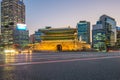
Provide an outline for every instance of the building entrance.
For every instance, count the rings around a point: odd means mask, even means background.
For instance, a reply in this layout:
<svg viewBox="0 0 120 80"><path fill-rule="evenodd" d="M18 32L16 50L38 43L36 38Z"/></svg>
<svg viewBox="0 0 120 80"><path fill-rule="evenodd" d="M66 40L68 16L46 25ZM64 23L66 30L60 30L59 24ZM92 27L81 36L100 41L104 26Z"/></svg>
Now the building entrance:
<svg viewBox="0 0 120 80"><path fill-rule="evenodd" d="M61 45L57 45L57 51L62 51L62 46Z"/></svg>

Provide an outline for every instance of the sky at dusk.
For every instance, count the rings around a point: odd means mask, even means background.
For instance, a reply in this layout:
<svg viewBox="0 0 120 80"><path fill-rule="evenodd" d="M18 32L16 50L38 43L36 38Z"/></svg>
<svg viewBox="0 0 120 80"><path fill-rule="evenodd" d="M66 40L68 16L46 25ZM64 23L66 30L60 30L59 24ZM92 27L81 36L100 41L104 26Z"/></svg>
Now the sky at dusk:
<svg viewBox="0 0 120 80"><path fill-rule="evenodd" d="M80 20L84 20L92 22L91 23L91 25L95 24L97 20L98 20L100 16L104 14L108 15L112 17L117 21L117 25L120 26L120 0L24 0L26 7L26 23L28 28L30 32L30 34L34 33L34 31L38 30L40 28L45 28L45 26L51 26L57 28L68 27L66 26L76 27L76 25Z"/></svg>

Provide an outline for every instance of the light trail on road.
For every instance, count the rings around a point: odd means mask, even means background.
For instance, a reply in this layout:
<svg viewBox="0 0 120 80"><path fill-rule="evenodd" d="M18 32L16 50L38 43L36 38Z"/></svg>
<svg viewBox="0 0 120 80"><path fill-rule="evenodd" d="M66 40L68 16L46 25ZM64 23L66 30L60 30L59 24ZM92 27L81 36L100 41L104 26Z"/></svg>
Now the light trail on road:
<svg viewBox="0 0 120 80"><path fill-rule="evenodd" d="M26 65L30 65L41 64L45 64L56 63L69 62L78 61L82 61L95 60L107 59L114 58L120 58L120 56L109 56L107 57L98 57L94 58L96 57L92 58L78 58L74 59L60 60L56 60L46 61L32 62L28 62L18 63L4 64L0 65L0 67L13 66L17 66Z"/></svg>

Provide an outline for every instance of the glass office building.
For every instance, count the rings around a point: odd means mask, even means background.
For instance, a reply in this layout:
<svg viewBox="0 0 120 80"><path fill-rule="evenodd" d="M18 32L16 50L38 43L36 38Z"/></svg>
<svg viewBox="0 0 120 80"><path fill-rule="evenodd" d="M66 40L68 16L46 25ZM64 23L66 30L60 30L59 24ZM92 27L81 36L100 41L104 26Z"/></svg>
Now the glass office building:
<svg viewBox="0 0 120 80"><path fill-rule="evenodd" d="M24 6L23 0L2 0L1 5L1 22L2 26L8 25L9 23L13 22L14 24L21 23L25 23L25 4Z"/></svg>
<svg viewBox="0 0 120 80"><path fill-rule="evenodd" d="M92 41L94 50L95 49L101 51L105 51L106 49L106 51L110 48L115 46L116 44L117 39L116 30L116 23L115 19L112 18L106 15L102 15L99 20L100 21L97 21L96 25L93 25L93 29L92 34L93 32L92 39L93 37Z"/></svg>
<svg viewBox="0 0 120 80"><path fill-rule="evenodd" d="M116 44L119 49L120 47L120 27L117 27L117 44Z"/></svg>
<svg viewBox="0 0 120 80"><path fill-rule="evenodd" d="M29 32L26 27L26 24L17 24L17 26L14 30L14 45L19 48L23 48L29 44Z"/></svg>
<svg viewBox="0 0 120 80"><path fill-rule="evenodd" d="M92 37L93 41L92 39L93 43L93 48L99 51L106 51L106 46L105 42L106 38L105 30L103 28L102 24L95 24L97 25L93 25Z"/></svg>
<svg viewBox="0 0 120 80"><path fill-rule="evenodd" d="M14 35L13 37L14 33L15 32L13 32L16 27L17 23L20 23L25 24L25 6L23 2L23 0L2 0L1 3L1 30L2 40L2 44L6 47L10 47L14 45Z"/></svg>
<svg viewBox="0 0 120 80"><path fill-rule="evenodd" d="M105 31L106 37L106 41L109 46L115 46L116 42L117 42L117 38L116 27L116 23L115 19L106 15L104 15L100 17L101 24L102 24Z"/></svg>
<svg viewBox="0 0 120 80"><path fill-rule="evenodd" d="M85 41L86 43L90 43L90 22L84 21L79 21L81 22L77 23L77 29L78 39L81 41Z"/></svg>
<svg viewBox="0 0 120 80"><path fill-rule="evenodd" d="M42 32L38 30L39 31L35 31L34 38L35 39L34 43L40 43L41 42L41 38L40 37L42 34Z"/></svg>

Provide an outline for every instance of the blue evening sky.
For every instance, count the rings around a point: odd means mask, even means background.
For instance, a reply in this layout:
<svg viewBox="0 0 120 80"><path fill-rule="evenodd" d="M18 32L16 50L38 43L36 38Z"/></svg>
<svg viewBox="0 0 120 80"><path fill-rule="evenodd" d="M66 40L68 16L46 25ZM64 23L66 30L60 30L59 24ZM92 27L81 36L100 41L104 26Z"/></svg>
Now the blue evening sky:
<svg viewBox="0 0 120 80"><path fill-rule="evenodd" d="M34 31L38 30L40 28L44 28L46 26L51 26L57 28L68 27L66 26L76 27L76 24L81 20L86 20L91 22L91 25L95 24L97 20L98 20L101 15L106 14L116 19L118 27L119 25L120 27L120 0L24 0L26 7L26 22L28 26L27 26L30 32L30 34L34 33Z"/></svg>

